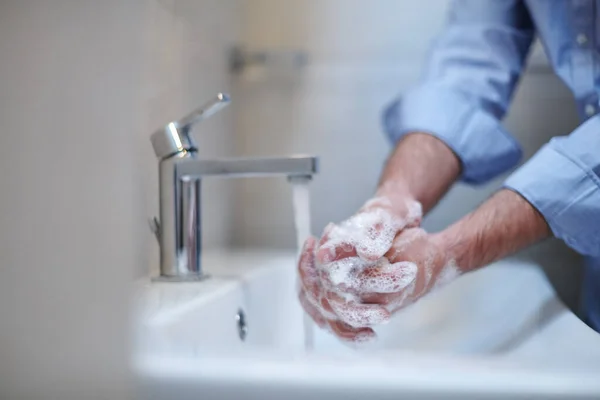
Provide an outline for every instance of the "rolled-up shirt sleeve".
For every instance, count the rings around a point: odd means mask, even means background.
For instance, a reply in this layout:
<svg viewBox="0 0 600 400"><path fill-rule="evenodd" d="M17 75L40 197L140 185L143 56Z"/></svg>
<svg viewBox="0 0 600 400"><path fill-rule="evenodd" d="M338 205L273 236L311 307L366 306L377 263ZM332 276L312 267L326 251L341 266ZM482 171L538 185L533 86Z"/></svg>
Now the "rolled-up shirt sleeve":
<svg viewBox="0 0 600 400"><path fill-rule="evenodd" d="M387 107L383 116L384 128L393 144L409 132L423 132L431 134L443 141L457 154L462 164L462 180L471 183L482 183L515 166L521 157L521 150L518 144L499 122L505 113L520 75L530 46L534 36L534 30L527 10L522 1L460 0L452 3L448 23L431 50L426 65L426 72L421 82L415 87L409 90Z"/></svg>
<svg viewBox="0 0 600 400"><path fill-rule="evenodd" d="M537 152L533 157L506 180L505 186L523 196L543 215L555 236L562 239L572 248L585 255L600 256L600 115L587 121L568 136L555 137Z"/></svg>

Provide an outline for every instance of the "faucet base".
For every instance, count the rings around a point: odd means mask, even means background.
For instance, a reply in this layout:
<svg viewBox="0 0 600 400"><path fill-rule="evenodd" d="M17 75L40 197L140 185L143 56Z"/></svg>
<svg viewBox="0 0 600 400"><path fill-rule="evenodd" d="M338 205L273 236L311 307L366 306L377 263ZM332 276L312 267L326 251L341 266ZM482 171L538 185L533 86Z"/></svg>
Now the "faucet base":
<svg viewBox="0 0 600 400"><path fill-rule="evenodd" d="M150 278L152 282L197 282L202 281L210 277L210 275L205 273L201 274L193 275L171 276L163 276L163 275Z"/></svg>

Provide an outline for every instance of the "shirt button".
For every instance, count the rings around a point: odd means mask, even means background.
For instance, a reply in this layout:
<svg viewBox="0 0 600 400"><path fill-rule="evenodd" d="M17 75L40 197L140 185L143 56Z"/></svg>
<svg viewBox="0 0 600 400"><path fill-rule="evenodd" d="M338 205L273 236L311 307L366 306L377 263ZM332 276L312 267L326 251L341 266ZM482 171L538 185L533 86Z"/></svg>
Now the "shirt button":
<svg viewBox="0 0 600 400"><path fill-rule="evenodd" d="M579 45L583 45L587 43L588 39L586 35L582 33L581 33L576 36L576 41Z"/></svg>
<svg viewBox="0 0 600 400"><path fill-rule="evenodd" d="M586 115L590 117L596 114L596 110L595 106L591 104L587 104L584 110Z"/></svg>

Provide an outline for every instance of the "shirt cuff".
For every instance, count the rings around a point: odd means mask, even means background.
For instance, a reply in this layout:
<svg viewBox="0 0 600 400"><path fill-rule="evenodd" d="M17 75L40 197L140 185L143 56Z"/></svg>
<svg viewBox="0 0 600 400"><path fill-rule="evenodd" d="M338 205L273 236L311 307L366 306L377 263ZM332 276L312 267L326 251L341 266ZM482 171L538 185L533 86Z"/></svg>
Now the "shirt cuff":
<svg viewBox="0 0 600 400"><path fill-rule="evenodd" d="M462 163L462 180L469 183L483 183L515 166L521 157L521 149L517 142L505 131L496 117L482 108L478 102L467 95L449 88L431 85L424 85L411 90L386 108L383 117L384 128L391 141L395 143L406 134L412 132L423 132L431 134L441 140L456 153Z"/></svg>
<svg viewBox="0 0 600 400"><path fill-rule="evenodd" d="M508 178L503 186L520 194L543 215L555 236L561 239L574 249L583 254L595 256L600 256L600 227L598 223L600 216L600 180L593 173L574 161L554 147L557 142L553 141L541 148L531 159Z"/></svg>

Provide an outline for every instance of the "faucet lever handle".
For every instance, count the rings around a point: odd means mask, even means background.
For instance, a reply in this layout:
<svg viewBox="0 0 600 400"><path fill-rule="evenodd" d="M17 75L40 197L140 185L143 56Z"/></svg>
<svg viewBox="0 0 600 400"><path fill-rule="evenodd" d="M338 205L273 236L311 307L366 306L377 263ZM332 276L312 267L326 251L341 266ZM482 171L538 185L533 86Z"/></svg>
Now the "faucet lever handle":
<svg viewBox="0 0 600 400"><path fill-rule="evenodd" d="M169 123L163 128L158 130L151 136L151 140L156 156L160 159L167 158L184 150L189 150L195 147L194 142L189 135L190 127L194 124L203 120L214 114L229 104L230 98L227 94L219 93L213 99L178 121L173 121Z"/></svg>
<svg viewBox="0 0 600 400"><path fill-rule="evenodd" d="M215 114L230 103L230 96L224 93L218 93L214 98L178 121L174 122L179 129L186 130L192 125L201 121Z"/></svg>

